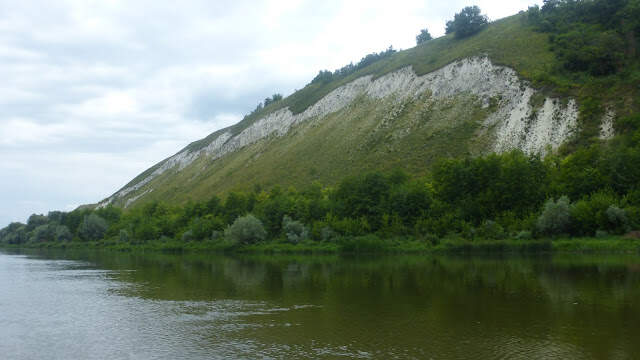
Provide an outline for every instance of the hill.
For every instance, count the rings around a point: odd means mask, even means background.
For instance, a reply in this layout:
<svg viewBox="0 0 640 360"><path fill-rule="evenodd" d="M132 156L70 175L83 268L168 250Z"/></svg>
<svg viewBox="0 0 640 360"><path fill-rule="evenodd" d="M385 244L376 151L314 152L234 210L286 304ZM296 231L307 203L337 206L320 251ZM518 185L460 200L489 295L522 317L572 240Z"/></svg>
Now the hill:
<svg viewBox="0 0 640 360"><path fill-rule="evenodd" d="M370 170L387 170L400 167L412 174L423 175L437 158L477 155L519 148L528 153L546 153L571 140L588 137L580 123L597 122L601 138L611 137L614 117L626 111L615 94L626 92L624 84L598 84L613 89L609 96L598 94L597 119L585 119L594 114L578 111L593 94L587 79L574 79L570 87L565 84L569 81L551 71L558 66L556 55L551 51L548 33L537 31L525 14L519 14L493 23L477 35L463 39L448 35L407 50L393 53L346 76L311 83L301 90L252 114L236 125L218 131L196 142L144 172L99 205L113 204L125 207L154 200L182 203L188 200L261 186L266 189L275 185L304 187L314 181L331 184L347 176ZM622 99L633 99L633 93L627 93Z"/></svg>

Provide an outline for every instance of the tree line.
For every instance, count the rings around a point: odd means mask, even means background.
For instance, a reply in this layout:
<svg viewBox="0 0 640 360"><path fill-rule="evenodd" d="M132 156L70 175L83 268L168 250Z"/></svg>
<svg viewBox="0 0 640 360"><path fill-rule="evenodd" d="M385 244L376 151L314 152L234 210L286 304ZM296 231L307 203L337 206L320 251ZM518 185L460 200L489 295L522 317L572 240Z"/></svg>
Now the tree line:
<svg viewBox="0 0 640 360"><path fill-rule="evenodd" d="M303 241L330 242L340 238L370 235L437 242L442 237L456 236L471 240L513 238L529 239L559 236L593 236L607 234L622 234L640 225L640 116L622 118L616 125L623 134L608 143L598 143L578 150L568 156L550 155L544 158L527 155L517 151L474 158L444 159L436 163L426 177L412 177L400 170L385 173L375 172L347 178L330 187L315 183L302 190L276 187L266 190L257 187L251 191L230 192L224 199L214 195L205 201L193 201L180 205L152 202L124 211L120 208L80 209L69 212L54 211L46 215L32 215L25 224L14 222L0 231L0 242L11 244L52 242L113 240L121 242L142 243L154 241L229 241L237 243L272 242L298 243Z"/></svg>

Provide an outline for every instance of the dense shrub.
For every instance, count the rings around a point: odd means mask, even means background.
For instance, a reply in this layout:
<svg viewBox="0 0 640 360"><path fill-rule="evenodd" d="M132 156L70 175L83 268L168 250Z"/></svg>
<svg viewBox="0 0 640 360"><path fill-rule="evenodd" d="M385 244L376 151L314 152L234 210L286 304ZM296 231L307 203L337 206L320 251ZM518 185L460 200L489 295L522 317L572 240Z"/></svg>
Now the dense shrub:
<svg viewBox="0 0 640 360"><path fill-rule="evenodd" d="M283 218L283 222L282 226L286 239L291 243L297 243L304 240L308 239L309 235L309 232L307 228L302 222L293 220L288 216L286 214Z"/></svg>
<svg viewBox="0 0 640 360"><path fill-rule="evenodd" d="M556 235L568 233L571 223L571 211L569 197L563 196L556 201L549 199L545 204L542 212L537 222L537 231L545 235Z"/></svg>
<svg viewBox="0 0 640 360"><path fill-rule="evenodd" d="M78 234L83 240L88 241L94 241L102 239L106 232L108 227L106 220L96 214L91 214L84 217L83 221L80 225L78 229Z"/></svg>
<svg viewBox="0 0 640 360"><path fill-rule="evenodd" d="M72 233L70 231L67 226L63 225L59 225L55 227L54 238L55 241L60 242L71 241L73 237Z"/></svg>
<svg viewBox="0 0 640 360"><path fill-rule="evenodd" d="M253 215L249 214L238 218L225 230L225 237L235 243L244 244L250 244L265 240L267 234L261 221Z"/></svg>
<svg viewBox="0 0 640 360"><path fill-rule="evenodd" d="M481 226L477 228L475 234L481 238L486 239L502 239L506 236L502 226L496 222L491 220L486 220Z"/></svg>
<svg viewBox="0 0 640 360"><path fill-rule="evenodd" d="M637 37L640 33L640 7L637 0L591 0L587 1L565 0L545 0L543 7L534 6L529 8L527 16L528 21L540 31L552 34L550 38L552 49L565 70L572 72L584 72L594 76L604 76L613 74L625 68L625 64L636 61Z"/></svg>
<svg viewBox="0 0 640 360"><path fill-rule="evenodd" d="M611 226L607 213L607 209L616 204L616 199L614 195L609 192L598 192L576 202L571 209L572 225L572 234L583 236L593 236L597 230L612 231L617 230Z"/></svg>
<svg viewBox="0 0 640 360"><path fill-rule="evenodd" d="M612 232L617 234L621 234L629 230L629 220L626 211L612 204L605 212L608 220L608 227Z"/></svg>

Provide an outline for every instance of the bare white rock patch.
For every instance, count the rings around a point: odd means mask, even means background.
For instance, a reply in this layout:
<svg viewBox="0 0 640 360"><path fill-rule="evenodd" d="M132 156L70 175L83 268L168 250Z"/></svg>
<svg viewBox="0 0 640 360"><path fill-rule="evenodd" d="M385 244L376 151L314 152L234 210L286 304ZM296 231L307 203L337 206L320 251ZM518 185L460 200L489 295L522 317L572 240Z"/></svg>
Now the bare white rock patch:
<svg viewBox="0 0 640 360"><path fill-rule="evenodd" d="M614 122L616 114L612 109L607 109L603 118L601 122L599 138L602 140L609 140L615 135Z"/></svg>

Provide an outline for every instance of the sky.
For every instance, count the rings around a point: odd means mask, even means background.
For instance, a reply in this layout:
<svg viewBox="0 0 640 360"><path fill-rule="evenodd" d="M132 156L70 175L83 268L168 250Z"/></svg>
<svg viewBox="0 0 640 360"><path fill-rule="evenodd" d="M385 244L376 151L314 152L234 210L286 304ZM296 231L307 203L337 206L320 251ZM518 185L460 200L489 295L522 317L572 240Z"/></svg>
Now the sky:
<svg viewBox="0 0 640 360"><path fill-rule="evenodd" d="M333 70L391 45L397 50L415 46L415 36L426 27L434 37L443 36L446 21L465 6L478 5L492 21L513 14L541 1L531 0L472 1L400 0L393 1L363 0L326 1L286 0L187 0L183 1L143 0L60 0L56 1L0 0L0 228L14 221L25 222L30 214L58 210L69 211L82 204L95 203L109 196L141 172L190 143L238 121L264 98L276 92L288 95L304 86L322 69Z"/></svg>

